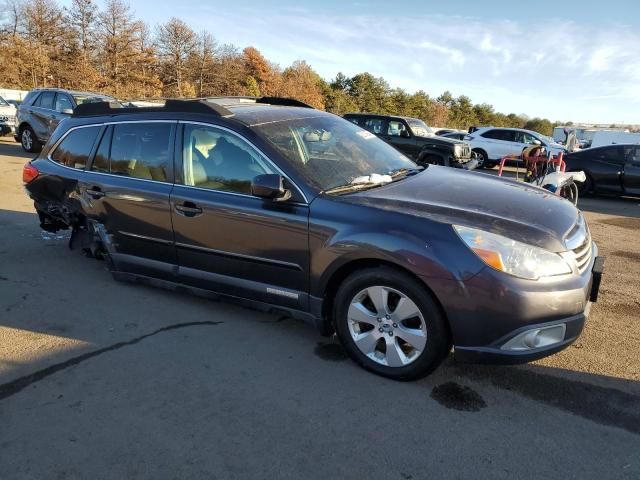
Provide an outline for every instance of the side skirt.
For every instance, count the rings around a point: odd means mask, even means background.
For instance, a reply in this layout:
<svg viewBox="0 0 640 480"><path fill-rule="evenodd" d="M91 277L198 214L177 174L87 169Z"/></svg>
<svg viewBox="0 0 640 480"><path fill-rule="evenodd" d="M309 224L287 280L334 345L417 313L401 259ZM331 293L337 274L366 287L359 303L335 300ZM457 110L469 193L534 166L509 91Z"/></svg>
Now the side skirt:
<svg viewBox="0 0 640 480"><path fill-rule="evenodd" d="M113 276L116 280L142 284L178 292L186 292L197 296L214 300L220 300L267 313L283 315L297 319L310 324L320 329L321 324L321 319L310 313L285 307L274 305L259 301L216 292L209 290L148 276L126 272L118 271L112 271Z"/></svg>

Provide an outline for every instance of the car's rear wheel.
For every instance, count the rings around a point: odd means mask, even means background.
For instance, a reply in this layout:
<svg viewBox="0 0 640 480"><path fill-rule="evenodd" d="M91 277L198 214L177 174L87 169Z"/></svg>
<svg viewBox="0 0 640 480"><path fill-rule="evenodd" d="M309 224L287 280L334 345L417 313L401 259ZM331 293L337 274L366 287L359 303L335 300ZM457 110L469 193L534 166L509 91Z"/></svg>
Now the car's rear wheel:
<svg viewBox="0 0 640 480"><path fill-rule="evenodd" d="M336 296L334 319L337 333L345 349L352 359L368 370L395 379L413 379L422 377L434 370L450 350L449 333L443 316L438 306L427 290L409 275L390 268L383 267L364 270L353 274L344 281Z"/></svg>
<svg viewBox="0 0 640 480"><path fill-rule="evenodd" d="M31 127L27 125L28 126L23 127L21 133L21 142L22 148L26 151L30 153L36 153L40 151L41 147L34 132Z"/></svg>

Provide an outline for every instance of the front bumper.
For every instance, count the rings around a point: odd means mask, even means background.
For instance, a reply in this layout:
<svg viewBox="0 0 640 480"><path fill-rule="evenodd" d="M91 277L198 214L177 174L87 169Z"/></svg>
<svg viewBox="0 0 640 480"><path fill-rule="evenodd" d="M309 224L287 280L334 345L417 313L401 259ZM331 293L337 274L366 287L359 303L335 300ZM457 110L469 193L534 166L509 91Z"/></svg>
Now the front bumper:
<svg viewBox="0 0 640 480"><path fill-rule="evenodd" d="M528 325L511 333L497 341L493 345L485 347L455 347L454 354L457 360L470 363L516 364L529 362L552 355L564 349L576 341L585 325L591 303L583 313L555 321L542 324ZM541 328L565 325L565 334L562 341L545 347L522 350L503 350L503 346L512 339L523 333Z"/></svg>
<svg viewBox="0 0 640 480"><path fill-rule="evenodd" d="M582 274L547 282L530 282L508 277L500 272L486 269L467 281L448 285L443 282L434 288L437 297L451 299L443 303L452 331L456 358L467 362L512 364L528 362L551 355L565 348L575 341L581 333L593 302L597 300L605 259L597 256L597 246L593 244L593 258L589 269Z"/></svg>

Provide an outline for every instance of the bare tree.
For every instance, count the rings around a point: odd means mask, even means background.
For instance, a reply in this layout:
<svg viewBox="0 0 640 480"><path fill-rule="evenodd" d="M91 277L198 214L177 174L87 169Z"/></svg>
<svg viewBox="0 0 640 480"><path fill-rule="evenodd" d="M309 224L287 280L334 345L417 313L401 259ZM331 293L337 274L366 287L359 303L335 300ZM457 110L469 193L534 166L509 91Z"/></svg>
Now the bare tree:
<svg viewBox="0 0 640 480"><path fill-rule="evenodd" d="M102 52L102 74L105 80L105 87L112 93L117 96L121 94L129 94L137 87L129 84L125 85L124 79L131 76L128 69L135 65L135 60L140 56L136 46L140 39L140 33L143 27L142 23L135 20L129 5L120 0L107 0L104 9L99 15L99 36Z"/></svg>
<svg viewBox="0 0 640 480"><path fill-rule="evenodd" d="M174 17L169 20L168 22L157 27L156 40L159 56L163 60L165 75L164 79L165 86L175 87L175 92L179 97L191 92L185 92L185 68L188 58L195 51L197 44L197 38L195 32L183 21Z"/></svg>
<svg viewBox="0 0 640 480"><path fill-rule="evenodd" d="M30 54L28 65L31 75L32 84L34 87L51 85L56 83L55 73L51 66L60 59L62 41L64 30L62 10L57 5L54 0L32 0L23 10L25 36Z"/></svg>
<svg viewBox="0 0 640 480"><path fill-rule="evenodd" d="M191 80L196 86L197 96L202 97L209 93L214 72L217 44L213 36L206 31L202 31L198 35L196 47L191 54L187 62L187 69L191 76Z"/></svg>

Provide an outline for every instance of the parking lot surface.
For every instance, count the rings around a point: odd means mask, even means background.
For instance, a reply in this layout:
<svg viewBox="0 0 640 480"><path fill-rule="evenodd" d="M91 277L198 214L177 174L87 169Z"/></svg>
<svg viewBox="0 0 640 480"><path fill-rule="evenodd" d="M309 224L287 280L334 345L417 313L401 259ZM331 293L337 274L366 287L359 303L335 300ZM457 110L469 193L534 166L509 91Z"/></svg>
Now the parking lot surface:
<svg viewBox="0 0 640 480"><path fill-rule="evenodd" d="M28 158L8 137L0 141L0 474L1 479L168 478L375 478L394 479L451 478L640 479L640 199L587 198L580 204L607 264L600 297L578 342L561 353L530 365L511 367L463 365L450 358L434 375L417 382L398 383L367 373L345 358L340 347L299 321L185 295L113 280L103 264L67 249L67 233L50 234L40 231L34 210L21 185L21 167Z"/></svg>

